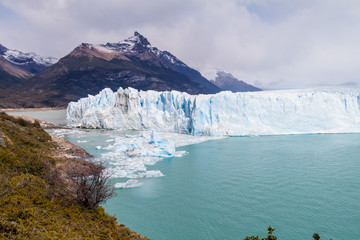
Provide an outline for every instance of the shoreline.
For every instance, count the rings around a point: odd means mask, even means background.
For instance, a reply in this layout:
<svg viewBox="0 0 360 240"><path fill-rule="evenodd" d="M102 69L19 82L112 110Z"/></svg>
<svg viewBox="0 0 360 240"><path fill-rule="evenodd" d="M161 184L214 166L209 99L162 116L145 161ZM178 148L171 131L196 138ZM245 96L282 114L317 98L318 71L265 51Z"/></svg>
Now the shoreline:
<svg viewBox="0 0 360 240"><path fill-rule="evenodd" d="M88 159L93 157L93 155L92 155L87 152L82 148L77 145L66 140L65 138L50 134L49 134L51 137L53 142L55 142L59 147L53 154L59 158L66 158L81 159L85 161L89 161Z"/></svg>
<svg viewBox="0 0 360 240"><path fill-rule="evenodd" d="M59 147L53 152L54 156L58 158L81 159L85 161L87 161L86 159L93 157L94 156L90 154L84 150L84 149L77 145L66 140L65 138L54 135L48 133L51 137L52 141ZM61 128L66 129L68 128L61 127L45 121L41 119L37 119L26 115L20 116L13 115L11 114L7 114L10 116L15 118L16 119L22 119L33 124L37 121L39 123L41 128L45 130L46 129L57 129Z"/></svg>
<svg viewBox="0 0 360 240"><path fill-rule="evenodd" d="M49 107L47 108L8 108L0 109L0 112L27 112L44 111L50 111L61 110L65 110L68 108L62 107Z"/></svg>

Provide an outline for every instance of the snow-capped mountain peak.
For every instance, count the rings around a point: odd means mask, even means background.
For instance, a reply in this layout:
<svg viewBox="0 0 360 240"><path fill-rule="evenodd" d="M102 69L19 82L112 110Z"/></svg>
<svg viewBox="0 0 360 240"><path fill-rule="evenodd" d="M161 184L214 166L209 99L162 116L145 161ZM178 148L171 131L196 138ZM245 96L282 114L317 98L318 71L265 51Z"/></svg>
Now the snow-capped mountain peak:
<svg viewBox="0 0 360 240"><path fill-rule="evenodd" d="M2 55L4 59L5 59L12 64L15 65L31 74L37 74L43 71L58 61L58 59L53 57L43 57L33 52L28 53L24 53L20 51L16 50L9 49L2 45L0 45L0 55Z"/></svg>
<svg viewBox="0 0 360 240"><path fill-rule="evenodd" d="M151 45L149 41L142 35L136 31L135 31L133 36L126 40L131 41L132 41L136 44L141 44L143 46L148 46L150 47Z"/></svg>
<svg viewBox="0 0 360 240"><path fill-rule="evenodd" d="M43 57L37 54L32 52L28 53L24 53L20 51L16 50L9 49L1 45L0 46L0 54L7 60L14 64L19 65L24 65L34 63L47 67L52 65L58 61L58 59L53 57Z"/></svg>
<svg viewBox="0 0 360 240"><path fill-rule="evenodd" d="M101 49L103 47L109 50L120 52L126 52L130 53L133 52L139 52L139 50L142 50L151 49L151 45L149 41L143 36L139 33L135 31L134 35L122 41L115 43L110 43L95 45L96 48L100 48Z"/></svg>
<svg viewBox="0 0 360 240"><path fill-rule="evenodd" d="M33 61L41 65L43 65L47 67L52 65L58 61L58 59L53 57L41 57L41 56L37 54L32 52L28 53L23 53L17 50L9 50L5 53L4 57L9 61L15 64L20 65L30 63Z"/></svg>
<svg viewBox="0 0 360 240"><path fill-rule="evenodd" d="M83 44L79 47L84 46L90 48L94 48L101 52L106 53L112 53L116 52L120 53L129 54L150 53L172 64L186 67L188 66L169 52L160 50L156 47L152 47L150 43L147 38L140 34L140 33L135 30L134 35L122 41L116 43L96 44Z"/></svg>

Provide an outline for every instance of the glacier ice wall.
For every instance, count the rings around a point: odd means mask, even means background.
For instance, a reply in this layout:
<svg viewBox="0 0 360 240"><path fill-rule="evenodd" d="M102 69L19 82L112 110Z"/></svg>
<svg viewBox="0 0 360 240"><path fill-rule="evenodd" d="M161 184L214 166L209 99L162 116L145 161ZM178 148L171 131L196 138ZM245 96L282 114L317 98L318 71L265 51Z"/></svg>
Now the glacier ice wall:
<svg viewBox="0 0 360 240"><path fill-rule="evenodd" d="M159 131L183 133L195 135L261 135L315 133L343 133L360 132L360 89L325 89L289 90L237 93L223 92L212 95L191 95L175 91L168 92L140 91L130 88L125 89L119 88L117 92L107 89L102 90L98 95L80 99L78 102L71 102L67 109L67 120L69 125L88 128L129 129L139 130L150 129Z"/></svg>

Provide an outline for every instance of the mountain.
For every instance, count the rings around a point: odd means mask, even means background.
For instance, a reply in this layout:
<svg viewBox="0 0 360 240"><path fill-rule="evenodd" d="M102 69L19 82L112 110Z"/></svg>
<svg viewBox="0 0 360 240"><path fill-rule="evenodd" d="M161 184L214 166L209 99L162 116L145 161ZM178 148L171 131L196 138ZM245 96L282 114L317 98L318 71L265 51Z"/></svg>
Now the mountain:
<svg viewBox="0 0 360 240"><path fill-rule="evenodd" d="M230 74L223 71L218 71L215 80L212 80L213 83L223 90L227 91L238 92L240 92L261 91L261 89L255 87L240 80L239 80Z"/></svg>
<svg viewBox="0 0 360 240"><path fill-rule="evenodd" d="M104 88L110 88L115 91L120 87L131 87L141 90L151 90L164 91L176 90L193 94L199 94L216 93L221 91L221 89L206 79L197 71L191 68L167 51L161 51L155 47L152 47L149 41L143 36L136 31L133 36L123 41L117 43L95 44L82 43L70 53L41 73L34 77L21 83L21 84L10 89L18 96L16 102L23 107L55 106L62 107L67 105L71 101L77 101L80 97L85 97L89 94L95 94Z"/></svg>
<svg viewBox="0 0 360 240"><path fill-rule="evenodd" d="M20 51L16 50L12 50L7 48L0 44L0 55L1 55L7 60L13 64L26 71L33 74L37 74L41 72L58 61L58 59L51 57L42 57L35 53L24 53Z"/></svg>
<svg viewBox="0 0 360 240"><path fill-rule="evenodd" d="M14 64L5 59L1 54L0 57L0 89L5 89L22 81L33 76L34 75L26 71Z"/></svg>

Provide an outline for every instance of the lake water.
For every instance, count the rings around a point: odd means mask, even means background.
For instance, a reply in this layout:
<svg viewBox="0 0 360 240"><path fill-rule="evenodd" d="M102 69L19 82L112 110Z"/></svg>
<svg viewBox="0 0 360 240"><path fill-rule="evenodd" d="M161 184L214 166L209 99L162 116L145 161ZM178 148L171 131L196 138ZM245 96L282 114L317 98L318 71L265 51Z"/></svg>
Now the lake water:
<svg viewBox="0 0 360 240"><path fill-rule="evenodd" d="M165 159L147 168L161 171L166 177L142 179L143 185L137 188L117 190L117 196L109 200L104 206L108 213L117 217L119 222L152 239L242 239L247 235L266 236L266 230L269 225L276 228L275 235L285 240L311 239L314 232L320 233L321 239L356 239L360 232L360 134L319 134L315 135L293 135L250 137L231 137L183 147L179 149L189 153L183 157ZM76 133L64 135L71 141L83 147L93 155L99 156L104 152L95 147L103 144L115 133L111 131L83 131L80 135Z"/></svg>
<svg viewBox="0 0 360 240"><path fill-rule="evenodd" d="M312 239L313 232L319 232L322 239L353 239L360 234L360 159L360 134L329 134L325 135L303 135L230 138L183 147L189 154L181 158L168 159L155 165L167 176L162 178L148 179L141 188L120 190L115 198L109 200L105 206L107 212L116 216L121 223L153 239L241 239L250 234L265 236L267 225L275 226L278 239Z"/></svg>
<svg viewBox="0 0 360 240"><path fill-rule="evenodd" d="M17 112L8 112L8 114L10 114L20 116L27 115L34 118L41 119L45 121L49 122L53 124L61 126L66 125L66 110L50 110L46 111L37 111Z"/></svg>

